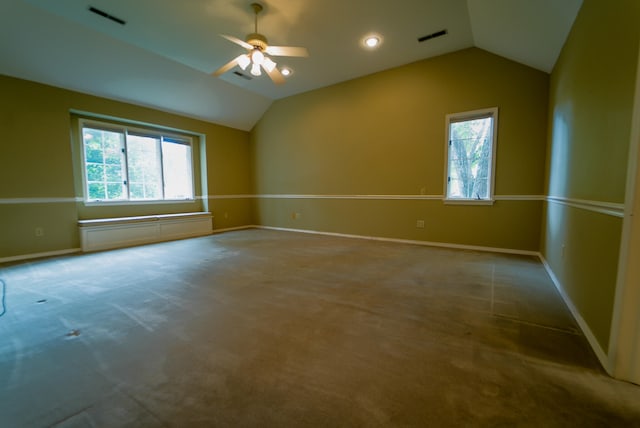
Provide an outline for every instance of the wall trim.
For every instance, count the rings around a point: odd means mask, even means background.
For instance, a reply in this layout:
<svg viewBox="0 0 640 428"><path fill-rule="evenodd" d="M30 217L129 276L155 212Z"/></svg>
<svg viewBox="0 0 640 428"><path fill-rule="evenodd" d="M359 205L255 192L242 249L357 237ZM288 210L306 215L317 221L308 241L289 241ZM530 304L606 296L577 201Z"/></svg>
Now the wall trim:
<svg viewBox="0 0 640 428"><path fill-rule="evenodd" d="M220 199L227 198L224 196L219 197L213 196L194 196L193 200L171 200L135 201L127 200L128 201L86 202L83 197L32 197L10 198L0 198L0 205L5 204L28 204L51 203L74 203L83 202L89 206L104 206L121 205L160 204L183 203L192 203L198 200L202 200L207 198L214 199ZM231 198L252 197L251 195L230 195Z"/></svg>
<svg viewBox="0 0 640 428"><path fill-rule="evenodd" d="M194 196L195 200L207 199L212 200L237 199L342 199L367 200L445 200L444 195L412 195L354 194L230 194L228 195L212 195ZM577 199L554 196L534 195L494 195L494 201L546 201L565 205L622 218L624 217L624 204L598 201ZM31 198L0 198L0 204L58 203L72 203L85 201L82 197L33 197Z"/></svg>
<svg viewBox="0 0 640 428"><path fill-rule="evenodd" d="M250 228L282 231L321 235L350 238L362 239L387 242L437 247L466 250L511 254L533 256L538 257L540 253L535 251L512 249L458 244L439 242L380 237L364 235L349 234L302 229L286 228L258 225L254 225Z"/></svg>
<svg viewBox="0 0 640 428"><path fill-rule="evenodd" d="M617 203L598 201L577 199L555 196L547 196L546 198L547 202L550 202L585 210L598 213L612 216L620 218L624 218L624 211L625 205L621 203Z"/></svg>
<svg viewBox="0 0 640 428"><path fill-rule="evenodd" d="M8 257L0 258L0 263L6 263L25 260L38 258L42 258L63 255L82 252L80 248L71 248L69 249L52 251L48 252L34 253Z"/></svg>
<svg viewBox="0 0 640 428"><path fill-rule="evenodd" d="M546 196L542 195L494 195L494 200L499 201L544 201Z"/></svg>
<svg viewBox="0 0 640 428"><path fill-rule="evenodd" d="M258 194L246 196L261 199L340 199L363 200L438 200L445 201L444 195L417 195L409 194L405 195L397 194L393 195L375 194ZM494 200L514 201L518 200L529 201L541 201L546 198L542 195L495 195Z"/></svg>
<svg viewBox="0 0 640 428"><path fill-rule="evenodd" d="M71 203L82 202L84 199L77 197L23 197L21 198L0 198L0 204L28 204L51 203Z"/></svg>
<svg viewBox="0 0 640 428"><path fill-rule="evenodd" d="M553 271L550 265L542 254L540 252L539 258L552 281L583 333L604 369L610 375L612 375L612 366L609 357L600 345L598 341L586 322L582 317L570 298L565 291L563 286Z"/></svg>
<svg viewBox="0 0 640 428"><path fill-rule="evenodd" d="M234 227L219 229L213 229L211 234L216 234L221 233L234 231L243 230L254 228L257 228L257 226L249 225L245 225L243 226Z"/></svg>
<svg viewBox="0 0 640 428"><path fill-rule="evenodd" d="M258 194L254 197L261 199L337 199L382 200L439 200L443 199L443 195L391 195L357 194Z"/></svg>
<svg viewBox="0 0 640 428"><path fill-rule="evenodd" d="M255 198L255 195L249 194L231 194L229 195L209 195L202 197L205 198L205 197L210 200L231 199L238 199Z"/></svg>

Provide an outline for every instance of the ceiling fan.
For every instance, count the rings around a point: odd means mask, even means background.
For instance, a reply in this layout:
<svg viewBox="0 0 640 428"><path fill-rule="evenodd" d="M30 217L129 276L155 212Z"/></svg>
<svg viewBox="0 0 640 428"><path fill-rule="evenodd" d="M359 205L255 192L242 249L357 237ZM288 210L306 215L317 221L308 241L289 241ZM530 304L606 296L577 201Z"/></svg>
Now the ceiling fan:
<svg viewBox="0 0 640 428"><path fill-rule="evenodd" d="M281 84L285 82L283 75L278 69L275 62L268 56L303 57L307 57L308 53L307 49L303 47L277 46L269 46L266 37L258 32L258 14L263 10L263 6L257 3L252 3L251 6L255 14L255 28L254 33L247 35L245 42L235 37L226 35L220 35L224 38L245 48L248 52L237 57L221 67L212 74L218 77L238 65L244 71L251 65L250 73L255 76L261 76L261 69L264 69L274 83Z"/></svg>

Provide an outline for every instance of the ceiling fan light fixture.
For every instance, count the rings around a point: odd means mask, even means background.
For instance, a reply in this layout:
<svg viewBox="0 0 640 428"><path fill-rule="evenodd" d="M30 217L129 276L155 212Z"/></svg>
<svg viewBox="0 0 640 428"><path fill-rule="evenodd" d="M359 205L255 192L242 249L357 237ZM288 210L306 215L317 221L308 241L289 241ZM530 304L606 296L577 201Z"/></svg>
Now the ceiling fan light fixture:
<svg viewBox="0 0 640 428"><path fill-rule="evenodd" d="M246 49L246 54L237 57L222 66L212 73L214 76L220 76L237 66L244 70L251 65L250 74L257 77L262 75L262 68L266 72L271 80L276 84L280 84L284 83L283 73L277 68L277 64L270 57L286 56L293 57L306 57L310 55L305 47L281 46L272 46L268 45L267 38L258 32L258 14L263 10L263 6L258 3L252 3L251 6L255 15L255 21L254 32L247 35L246 40L242 40L232 36L221 34L221 36L233 43ZM291 69L284 69L284 76L291 75ZM234 74L243 74L234 70Z"/></svg>
<svg viewBox="0 0 640 428"><path fill-rule="evenodd" d="M291 75L293 71L289 68L282 68L281 73L282 75L286 77Z"/></svg>
<svg viewBox="0 0 640 428"><path fill-rule="evenodd" d="M260 50L256 48L254 50L251 55L253 64L261 65L265 59L264 55Z"/></svg>
<svg viewBox="0 0 640 428"><path fill-rule="evenodd" d="M264 62L263 60L262 65L269 73L273 71L276 66L276 63L269 58L267 57L265 57Z"/></svg>
<svg viewBox="0 0 640 428"><path fill-rule="evenodd" d="M261 75L260 65L254 62L252 65L251 70L252 71L250 71L252 75L256 76L256 77Z"/></svg>
<svg viewBox="0 0 640 428"><path fill-rule="evenodd" d="M249 65L251 62L251 60L249 56L247 55L243 55L238 58L238 64L241 68L242 70L246 70L246 69Z"/></svg>

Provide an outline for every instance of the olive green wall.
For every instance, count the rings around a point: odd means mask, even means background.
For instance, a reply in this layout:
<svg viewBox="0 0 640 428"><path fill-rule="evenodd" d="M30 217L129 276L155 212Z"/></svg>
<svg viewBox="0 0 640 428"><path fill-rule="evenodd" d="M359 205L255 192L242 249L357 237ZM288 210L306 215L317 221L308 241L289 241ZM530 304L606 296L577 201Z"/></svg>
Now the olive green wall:
<svg viewBox="0 0 640 428"><path fill-rule="evenodd" d="M608 349L622 227L621 209L617 216L589 210L584 201L593 207L607 208L607 203L624 204L625 185L640 31L640 3L636 0L622 0L611 2L596 0L585 0L552 74L550 83L549 136L547 179L548 195L567 199L574 206L553 201L545 205L541 251L565 292L604 352Z"/></svg>
<svg viewBox="0 0 640 428"><path fill-rule="evenodd" d="M255 203L256 222L261 225L394 238L533 251L538 251L542 201L532 196L543 195L548 101L548 74L527 67L475 48L471 48L280 100L274 103L251 132L254 190L260 196ZM499 107L495 195L500 199L492 206L446 205L441 200L444 191L446 114L487 108ZM356 198L352 195L407 195L414 198L425 194L424 199ZM416 228L417 220L425 220L425 229Z"/></svg>
<svg viewBox="0 0 640 428"><path fill-rule="evenodd" d="M247 132L237 130L172 114L4 76L0 76L0 91L2 98L0 105L0 126L3 131L3 138L0 144L0 243L0 259L73 249L79 247L77 219L199 211L204 208L202 198L192 203L166 204L122 205L106 207L88 207L75 199L82 196L81 181L77 175L79 142L72 137L73 124L72 111L88 112L94 115L123 119L139 124L151 124L192 133L199 144L195 144L194 153L196 172L205 171L205 179L199 181L196 188L198 196L213 196L207 208L214 213L214 229L246 225L251 223L251 203L248 197L224 199L224 195L247 195L250 190L250 164ZM45 233L37 237L35 231L39 226Z"/></svg>

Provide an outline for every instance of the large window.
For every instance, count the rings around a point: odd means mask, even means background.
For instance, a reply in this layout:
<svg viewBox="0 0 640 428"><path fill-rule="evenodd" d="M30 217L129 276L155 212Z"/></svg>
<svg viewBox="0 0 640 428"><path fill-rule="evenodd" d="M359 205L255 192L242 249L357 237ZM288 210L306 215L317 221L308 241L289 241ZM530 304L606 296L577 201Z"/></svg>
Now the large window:
<svg viewBox="0 0 640 428"><path fill-rule="evenodd" d="M497 108L488 109L447 115L447 162L445 200L449 202L490 203L493 199L497 120Z"/></svg>
<svg viewBox="0 0 640 428"><path fill-rule="evenodd" d="M184 136L177 136L150 131L93 122L81 122L85 192L85 200L89 202L181 200L193 200L194 196L193 184L191 138Z"/></svg>

